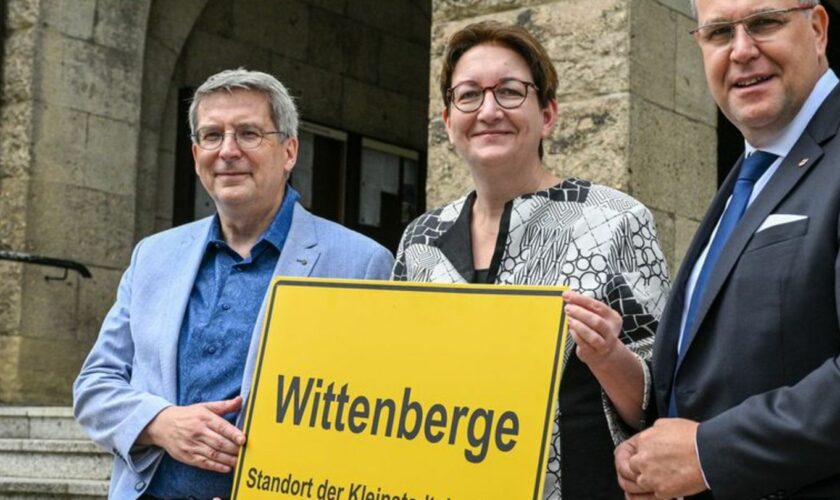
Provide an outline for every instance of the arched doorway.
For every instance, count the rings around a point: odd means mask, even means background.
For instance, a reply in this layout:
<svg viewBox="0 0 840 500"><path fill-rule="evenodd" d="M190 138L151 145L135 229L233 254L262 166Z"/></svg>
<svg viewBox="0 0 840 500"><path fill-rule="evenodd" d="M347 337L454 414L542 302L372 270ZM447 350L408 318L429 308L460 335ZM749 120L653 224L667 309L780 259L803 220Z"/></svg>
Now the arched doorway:
<svg viewBox="0 0 840 500"><path fill-rule="evenodd" d="M301 130L301 154L291 180L309 210L367 234L393 249L405 224L425 209L425 159L427 139L431 2L412 1L328 3L304 0L284 2L281 7L271 3L260 9L250 0L209 0L199 9L174 63L164 97L159 100L159 127L148 132L158 140L155 175L149 175L145 188L157 195L146 199L150 209L143 232L153 232L212 213L212 204L197 184L192 165L189 134L185 116L192 90L210 75L223 69L241 67L268 72L278 77L296 98L303 123ZM155 62L147 53L147 64Z"/></svg>

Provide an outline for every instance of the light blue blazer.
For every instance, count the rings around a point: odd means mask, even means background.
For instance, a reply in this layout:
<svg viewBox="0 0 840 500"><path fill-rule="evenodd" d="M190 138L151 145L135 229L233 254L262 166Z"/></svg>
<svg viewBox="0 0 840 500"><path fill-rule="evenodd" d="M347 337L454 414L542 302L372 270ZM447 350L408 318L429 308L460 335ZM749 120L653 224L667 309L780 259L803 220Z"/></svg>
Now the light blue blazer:
<svg viewBox="0 0 840 500"><path fill-rule="evenodd" d="M94 441L114 454L109 497L118 499L137 498L145 491L163 455L160 448L135 445L138 435L160 411L177 401L177 351L179 332L196 275L203 255L212 217L201 220L147 237L138 243L118 288L116 301L104 320L100 333L74 384L74 410L76 418ZM297 203L288 236L274 272L282 276L370 279L389 279L393 260L390 252L370 239L334 223L313 215ZM247 398L265 307L264 303L253 332L249 354L243 374L243 398Z"/></svg>

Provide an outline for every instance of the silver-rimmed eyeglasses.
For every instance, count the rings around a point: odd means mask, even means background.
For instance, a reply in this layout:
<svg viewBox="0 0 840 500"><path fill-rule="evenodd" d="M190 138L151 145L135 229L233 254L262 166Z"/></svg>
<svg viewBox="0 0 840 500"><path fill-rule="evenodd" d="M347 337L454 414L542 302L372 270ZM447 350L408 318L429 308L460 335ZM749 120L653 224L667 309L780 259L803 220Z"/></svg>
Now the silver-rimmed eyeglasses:
<svg viewBox="0 0 840 500"><path fill-rule="evenodd" d="M729 45L735 36L737 24L741 24L752 40L759 42L769 40L790 21L790 14L795 12L813 9L817 5L801 5L796 7L770 10L756 13L737 20L730 21L709 23L689 31L698 41L702 45L712 47L724 47Z"/></svg>
<svg viewBox="0 0 840 500"><path fill-rule="evenodd" d="M463 82L447 90L447 100L460 111L466 113L476 112L483 104L487 90L491 91L497 104L504 109L515 109L522 105L528 95L528 88L532 87L537 92L537 87L534 83L511 78L507 78L494 86L482 87L473 82Z"/></svg>
<svg viewBox="0 0 840 500"><path fill-rule="evenodd" d="M281 136L285 136L284 132L276 131L264 131L256 127L241 127L236 129L232 132L224 132L223 130L210 127L198 129L193 137L197 145L204 150L215 150L220 148L226 136L232 134L239 147L243 149L255 149L259 147L267 135L277 134Z"/></svg>

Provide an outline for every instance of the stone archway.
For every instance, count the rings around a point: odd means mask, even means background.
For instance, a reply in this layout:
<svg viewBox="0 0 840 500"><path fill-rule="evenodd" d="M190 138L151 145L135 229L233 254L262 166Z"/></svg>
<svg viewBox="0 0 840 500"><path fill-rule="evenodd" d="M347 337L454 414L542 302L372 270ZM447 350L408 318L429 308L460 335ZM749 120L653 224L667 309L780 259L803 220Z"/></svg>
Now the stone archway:
<svg viewBox="0 0 840 500"><path fill-rule="evenodd" d="M171 154L171 146L161 144L167 102L176 97L170 95L171 83L183 46L208 0L186 0L173 3L161 0L152 0L143 61L142 109L141 113L140 142L137 158L136 214L134 230L136 240L151 233L156 229L155 219L158 207L157 191L161 181L159 164L169 162L165 155Z"/></svg>

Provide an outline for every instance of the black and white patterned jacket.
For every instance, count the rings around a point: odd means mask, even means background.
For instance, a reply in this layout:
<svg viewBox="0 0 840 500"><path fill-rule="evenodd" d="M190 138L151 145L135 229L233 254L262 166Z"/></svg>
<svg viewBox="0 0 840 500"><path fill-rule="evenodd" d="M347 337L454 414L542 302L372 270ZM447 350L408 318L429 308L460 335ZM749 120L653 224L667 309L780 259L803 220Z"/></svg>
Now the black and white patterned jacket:
<svg viewBox="0 0 840 500"><path fill-rule="evenodd" d="M614 189L579 179L567 179L554 187L515 198L507 203L503 215L496 247L489 271L489 282L506 285L563 285L601 300L624 315L624 323L621 338L641 359L648 359L651 353L654 333L669 291L667 266L656 236L653 218L646 207L631 197ZM418 217L406 228L400 243L392 276L394 280L448 283L473 283L474 273L470 240L470 213L476 196L475 192ZM560 499L560 414L555 420L544 498ZM617 443L627 437L628 430L621 421L608 399L602 394L605 414L613 440ZM570 337L564 357L566 361L575 349ZM650 377L645 367L646 383ZM650 398L645 394L644 405Z"/></svg>

